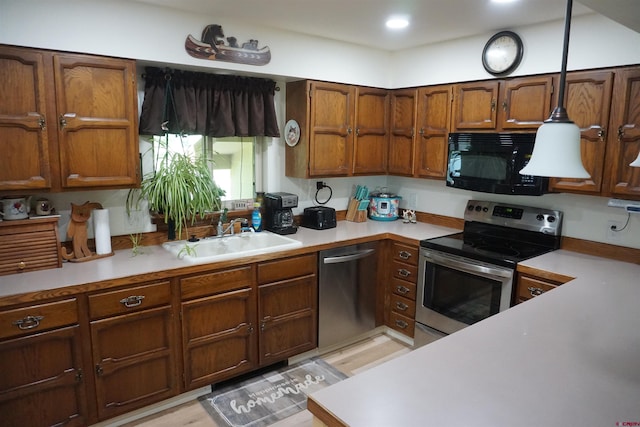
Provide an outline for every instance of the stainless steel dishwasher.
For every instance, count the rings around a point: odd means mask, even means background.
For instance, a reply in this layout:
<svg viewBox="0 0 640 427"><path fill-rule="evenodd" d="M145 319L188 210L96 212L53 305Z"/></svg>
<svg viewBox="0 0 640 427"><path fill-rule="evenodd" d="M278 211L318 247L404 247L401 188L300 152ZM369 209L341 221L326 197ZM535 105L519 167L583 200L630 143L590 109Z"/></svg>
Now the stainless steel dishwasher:
<svg viewBox="0 0 640 427"><path fill-rule="evenodd" d="M377 242L372 242L320 251L319 266L319 296L318 347L322 349L348 340L371 330L375 328L376 286L376 256Z"/></svg>

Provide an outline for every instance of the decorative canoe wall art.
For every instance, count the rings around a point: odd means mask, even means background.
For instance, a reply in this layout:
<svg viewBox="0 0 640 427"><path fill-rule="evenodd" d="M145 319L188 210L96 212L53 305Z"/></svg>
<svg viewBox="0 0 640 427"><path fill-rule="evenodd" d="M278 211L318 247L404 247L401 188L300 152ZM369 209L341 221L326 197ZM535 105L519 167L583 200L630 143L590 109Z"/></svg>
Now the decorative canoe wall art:
<svg viewBox="0 0 640 427"><path fill-rule="evenodd" d="M271 58L270 48L266 46L258 49L258 40L252 39L239 45L236 37L225 37L223 30L221 25L213 24L206 26L202 33L201 41L199 41L189 34L185 42L185 48L188 54L196 58L254 65L264 65L269 63Z"/></svg>

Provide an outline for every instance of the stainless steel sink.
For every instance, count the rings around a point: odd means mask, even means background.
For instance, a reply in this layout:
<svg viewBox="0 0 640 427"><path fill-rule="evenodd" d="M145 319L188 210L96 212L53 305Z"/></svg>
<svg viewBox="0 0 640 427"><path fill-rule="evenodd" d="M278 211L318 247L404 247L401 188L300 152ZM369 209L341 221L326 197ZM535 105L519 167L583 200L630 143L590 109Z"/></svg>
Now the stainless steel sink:
<svg viewBox="0 0 640 427"><path fill-rule="evenodd" d="M220 238L213 237L204 239L197 242L189 242L185 240L163 243L163 248L172 253L177 257L191 263L206 263L234 259L240 257L262 254L291 249L302 246L301 242L284 236L269 232L264 232L248 233L248 232Z"/></svg>

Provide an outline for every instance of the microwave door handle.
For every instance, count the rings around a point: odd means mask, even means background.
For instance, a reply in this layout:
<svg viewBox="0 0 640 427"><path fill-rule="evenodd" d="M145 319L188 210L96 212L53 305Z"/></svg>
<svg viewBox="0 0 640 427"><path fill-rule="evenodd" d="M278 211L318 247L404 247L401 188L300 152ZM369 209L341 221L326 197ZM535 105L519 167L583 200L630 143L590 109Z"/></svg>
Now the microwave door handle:
<svg viewBox="0 0 640 427"><path fill-rule="evenodd" d="M513 276L513 271L504 269L488 267L489 266L475 264L470 261L464 262L444 256L438 255L431 253L427 259L433 260L436 263L445 266L454 268L458 270L491 278L509 278Z"/></svg>

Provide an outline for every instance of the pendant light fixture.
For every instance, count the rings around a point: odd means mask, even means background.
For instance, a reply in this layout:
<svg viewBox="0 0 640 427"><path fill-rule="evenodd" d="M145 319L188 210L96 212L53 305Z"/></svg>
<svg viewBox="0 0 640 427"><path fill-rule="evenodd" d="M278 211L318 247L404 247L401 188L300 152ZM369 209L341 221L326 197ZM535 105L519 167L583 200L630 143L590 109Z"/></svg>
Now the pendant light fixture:
<svg viewBox="0 0 640 427"><path fill-rule="evenodd" d="M519 173L523 175L529 175L551 177L578 178L590 178L589 174L585 169L581 161L580 138L580 130L577 125L570 120L564 105L566 74L572 7L572 0L568 0L565 20L563 54L557 106L548 118L539 128L537 132L532 157L526 166Z"/></svg>

